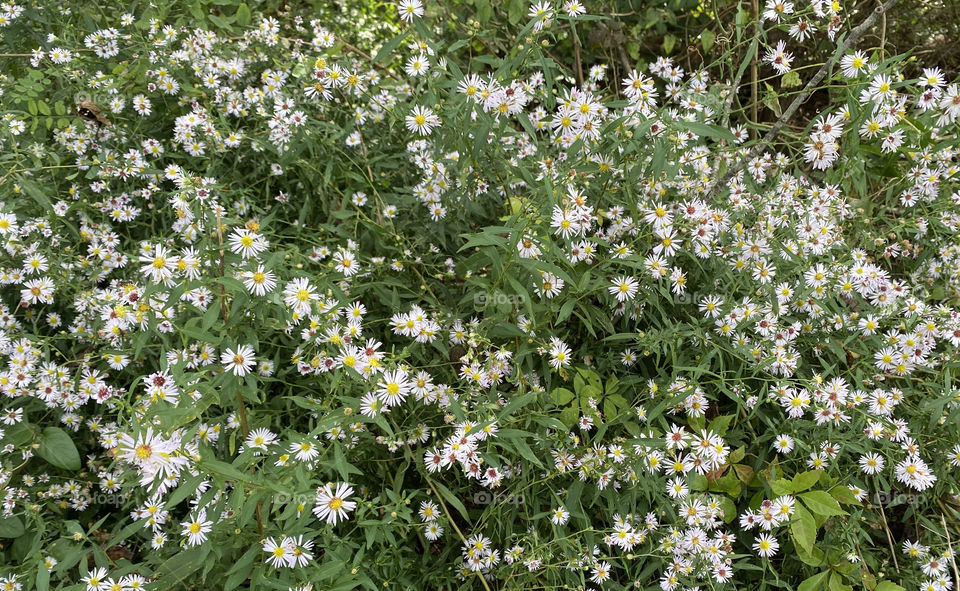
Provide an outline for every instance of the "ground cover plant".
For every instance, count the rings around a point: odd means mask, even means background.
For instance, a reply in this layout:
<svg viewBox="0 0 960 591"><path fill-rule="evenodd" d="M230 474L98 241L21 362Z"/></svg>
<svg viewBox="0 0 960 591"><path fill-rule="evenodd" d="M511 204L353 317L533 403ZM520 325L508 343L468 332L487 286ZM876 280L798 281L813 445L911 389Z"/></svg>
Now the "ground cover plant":
<svg viewBox="0 0 960 591"><path fill-rule="evenodd" d="M856 4L821 0L713 3L487 0L279 4L212 0L192 3L0 3L0 540L0 590L275 589L295 591L360 589L785 590L951 591L960 579L955 555L960 543L960 195L960 87L956 73L884 42L898 2Z"/></svg>

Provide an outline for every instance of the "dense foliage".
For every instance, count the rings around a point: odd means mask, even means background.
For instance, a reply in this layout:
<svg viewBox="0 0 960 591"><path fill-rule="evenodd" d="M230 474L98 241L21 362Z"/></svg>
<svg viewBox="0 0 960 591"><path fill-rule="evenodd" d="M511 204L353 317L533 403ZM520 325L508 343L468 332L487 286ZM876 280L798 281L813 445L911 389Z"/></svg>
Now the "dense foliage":
<svg viewBox="0 0 960 591"><path fill-rule="evenodd" d="M582 1L348 2L298 8L211 0L203 3L0 3L0 392L0 589L326 589L789 589L949 591L960 580L955 554L960 538L960 354L960 84L934 64L849 39L876 8L821 0L710 5L682 0L619 14ZM696 39L673 37L680 18L701 27ZM803 88L821 70L824 82Z"/></svg>

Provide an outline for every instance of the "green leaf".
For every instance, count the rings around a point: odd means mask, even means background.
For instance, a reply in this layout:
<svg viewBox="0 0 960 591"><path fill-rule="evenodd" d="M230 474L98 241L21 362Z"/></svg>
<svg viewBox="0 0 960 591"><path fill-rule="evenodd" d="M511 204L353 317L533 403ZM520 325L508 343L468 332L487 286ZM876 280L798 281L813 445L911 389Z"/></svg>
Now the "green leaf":
<svg viewBox="0 0 960 591"><path fill-rule="evenodd" d="M521 436L510 439L510 442L514 445L521 456L539 467L543 468L543 465L537 457L531 448Z"/></svg>
<svg viewBox="0 0 960 591"><path fill-rule="evenodd" d="M825 552L815 545L809 553L801 547L796 546L797 556L803 563L815 567L825 566Z"/></svg>
<svg viewBox="0 0 960 591"><path fill-rule="evenodd" d="M45 210L52 210L52 203L42 187L33 180L20 179L19 181L25 193L29 196L40 206Z"/></svg>
<svg viewBox="0 0 960 591"><path fill-rule="evenodd" d="M566 425L568 429L573 427L579 420L579 408L575 405L567 408L560 413L559 420Z"/></svg>
<svg viewBox="0 0 960 591"><path fill-rule="evenodd" d="M245 2L239 5L236 12L236 21L239 26L244 27L248 26L251 21L251 13L250 9Z"/></svg>
<svg viewBox="0 0 960 591"><path fill-rule="evenodd" d="M882 581L876 586L875 591L906 591L905 588L892 582L888 581Z"/></svg>
<svg viewBox="0 0 960 591"><path fill-rule="evenodd" d="M681 122L682 127L700 136L711 137L717 139L722 139L732 143L737 140L731 131L723 127L694 122Z"/></svg>
<svg viewBox="0 0 960 591"><path fill-rule="evenodd" d="M770 483L771 489L775 495L779 496L784 495L790 494L793 489L791 482L785 479L778 479Z"/></svg>
<svg viewBox="0 0 960 591"><path fill-rule="evenodd" d="M210 544L205 544L197 548L184 550L174 555L159 566L156 571L159 577L156 582L158 588L177 588L178 584L186 582L191 574L203 565L210 551Z"/></svg>
<svg viewBox="0 0 960 591"><path fill-rule="evenodd" d="M17 538L23 534L25 530L24 524L17 515L6 517L0 517L0 538Z"/></svg>
<svg viewBox="0 0 960 591"><path fill-rule="evenodd" d="M715 42L716 35L712 31L708 30L704 30L700 35L701 41L702 46L705 53L710 52Z"/></svg>
<svg viewBox="0 0 960 591"><path fill-rule="evenodd" d="M781 88L787 88L796 87L801 85L800 77L798 71L793 70L782 76L781 81Z"/></svg>
<svg viewBox="0 0 960 591"><path fill-rule="evenodd" d="M796 513L791 521L791 531L794 541L801 547L809 553L813 550L816 537L816 523L811 513L798 504L794 506Z"/></svg>
<svg viewBox="0 0 960 591"><path fill-rule="evenodd" d="M35 426L25 421L24 421L6 429L5 435L2 440L6 443L12 444L15 446L21 446L31 441L35 434Z"/></svg>
<svg viewBox="0 0 960 591"><path fill-rule="evenodd" d="M434 482L434 485L447 502L455 508L464 518L469 523L470 520L468 513L464 505L446 486L439 482Z"/></svg>
<svg viewBox="0 0 960 591"><path fill-rule="evenodd" d="M335 443L334 448L334 466L337 470L344 481L349 481L349 474L364 474L361 471L347 461L341 445Z"/></svg>
<svg viewBox="0 0 960 591"><path fill-rule="evenodd" d="M770 84L765 82L766 91L762 100L763 104L772 111L778 117L783 113L779 103L777 93Z"/></svg>
<svg viewBox="0 0 960 591"><path fill-rule="evenodd" d="M228 480L240 482L252 482L253 480L250 475L244 473L232 465L221 461L209 459L204 459L198 464L215 475Z"/></svg>
<svg viewBox="0 0 960 591"><path fill-rule="evenodd" d="M812 470L795 475L792 480L792 492L797 493L807 490L818 482L822 473L820 470Z"/></svg>
<svg viewBox="0 0 960 591"><path fill-rule="evenodd" d="M663 44L663 49L665 54L670 54L675 46L677 40L676 37L671 34L664 35Z"/></svg>
<svg viewBox="0 0 960 591"><path fill-rule="evenodd" d="M66 432L57 427L46 427L40 437L39 442L38 455L51 464L57 467L68 470L79 470L81 466L80 456L72 439Z"/></svg>
<svg viewBox="0 0 960 591"><path fill-rule="evenodd" d="M375 57L373 61L377 63L384 63L388 61L391 54L403 41L406 37L410 29L395 37L383 45Z"/></svg>
<svg viewBox="0 0 960 591"><path fill-rule="evenodd" d="M708 429L716 433L721 436L725 435L734 416L732 415L720 415L713 419L709 424Z"/></svg>
<svg viewBox="0 0 960 591"><path fill-rule="evenodd" d="M557 388L550 392L554 403L558 406L563 406L567 404L575 398L575 394L567 388Z"/></svg>
<svg viewBox="0 0 960 591"><path fill-rule="evenodd" d="M836 486L829 491L830 495L841 504L852 505L860 505L860 501L856 497L852 491L846 486Z"/></svg>
<svg viewBox="0 0 960 591"><path fill-rule="evenodd" d="M737 517L737 513L736 506L732 500L728 497L725 496L721 498L720 507L723 513L722 519L725 523L729 523Z"/></svg>
<svg viewBox="0 0 960 591"><path fill-rule="evenodd" d="M531 392L515 398L510 401L498 415L498 421L500 421L507 417L514 411L532 402L536 397L536 393Z"/></svg>
<svg viewBox="0 0 960 591"><path fill-rule="evenodd" d="M736 475L744 484L749 484L753 479L755 474L752 467L744 464L734 464L733 468Z"/></svg>
<svg viewBox="0 0 960 591"><path fill-rule="evenodd" d="M482 25L486 24L489 21L493 14L493 9L489 0L475 0L476 14L476 19Z"/></svg>
<svg viewBox="0 0 960 591"><path fill-rule="evenodd" d="M688 482L690 490L697 491L704 491L708 489L709 483L704 475L698 474L691 474L688 478Z"/></svg>
<svg viewBox="0 0 960 591"><path fill-rule="evenodd" d="M807 507L813 512L822 516L847 515L847 513L841 509L838 502L831 495L824 491L811 491L800 494L799 496Z"/></svg>
<svg viewBox="0 0 960 591"><path fill-rule="evenodd" d="M827 577L831 571L824 571L805 580L797 587L798 591L816 591L821 588Z"/></svg>
<svg viewBox="0 0 960 591"><path fill-rule="evenodd" d="M833 572L829 582L829 591L852 591L852 586L844 584L841 577L837 572Z"/></svg>
<svg viewBox="0 0 960 591"><path fill-rule="evenodd" d="M508 19L510 23L515 25L521 21L527 11L527 6L525 0L509 0L508 7Z"/></svg>
<svg viewBox="0 0 960 591"><path fill-rule="evenodd" d="M50 573L44 565L43 561L38 561L38 566L35 587L36 591L48 591L49 587Z"/></svg>
<svg viewBox="0 0 960 591"><path fill-rule="evenodd" d="M229 591L237 587L246 580L252 569L253 562L260 550L259 546L253 544L244 554L230 569L227 573L227 577L223 587L224 591Z"/></svg>

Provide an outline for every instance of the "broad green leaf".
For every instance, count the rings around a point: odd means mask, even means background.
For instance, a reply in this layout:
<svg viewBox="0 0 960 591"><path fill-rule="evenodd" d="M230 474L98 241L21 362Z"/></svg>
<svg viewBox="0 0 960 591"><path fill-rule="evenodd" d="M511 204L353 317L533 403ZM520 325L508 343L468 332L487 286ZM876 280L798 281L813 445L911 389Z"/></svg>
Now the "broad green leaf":
<svg viewBox="0 0 960 591"><path fill-rule="evenodd" d="M249 6L244 2L238 6L236 13L236 21L239 26L244 27L248 26L251 21L251 12Z"/></svg>
<svg viewBox="0 0 960 591"><path fill-rule="evenodd" d="M861 503L847 486L834 486L828 493L841 504L852 505L858 505Z"/></svg>
<svg viewBox="0 0 960 591"><path fill-rule="evenodd" d="M806 579L798 586L797 591L817 591L822 588L831 571L825 571Z"/></svg>
<svg viewBox="0 0 960 591"><path fill-rule="evenodd" d="M38 561L38 566L35 587L36 591L49 591L50 572L44 565L44 561Z"/></svg>
<svg viewBox="0 0 960 591"><path fill-rule="evenodd" d="M794 507L796 512L791 522L791 532L796 543L809 553L813 549L816 538L816 523L811 513L798 504Z"/></svg>
<svg viewBox="0 0 960 591"><path fill-rule="evenodd" d="M563 406L567 404L575 398L575 394L567 388L557 388L551 391L551 396L554 403L558 406Z"/></svg>
<svg viewBox="0 0 960 591"><path fill-rule="evenodd" d="M211 544L202 544L201 546L184 550L174 555L159 566L156 572L159 576L156 584L158 588L176 588L190 580L190 575L200 568L205 562L210 551Z"/></svg>
<svg viewBox="0 0 960 591"><path fill-rule="evenodd" d="M23 534L25 530L22 520L17 515L13 515L8 517L0 517L0 538L17 538Z"/></svg>
<svg viewBox="0 0 960 591"><path fill-rule="evenodd" d="M753 480L754 476L754 472L753 468L747 465L741 464L734 464L733 467L737 477L745 484L749 484Z"/></svg>
<svg viewBox="0 0 960 591"><path fill-rule="evenodd" d="M720 415L713 419L709 424L708 429L716 433L721 436L725 435L734 416L732 415Z"/></svg>
<svg viewBox="0 0 960 591"><path fill-rule="evenodd" d="M791 482L785 479L777 479L770 483L771 489L774 494L778 496L790 494L793 490Z"/></svg>
<svg viewBox="0 0 960 591"><path fill-rule="evenodd" d="M842 576L837 573L838 572L833 572L830 578L829 583L829 591L852 591L852 586L844 584L842 580Z"/></svg>
<svg viewBox="0 0 960 591"><path fill-rule="evenodd" d="M709 53L713 46L715 42L716 37L714 33L708 29L706 29L700 34L701 42L702 46L705 53Z"/></svg>
<svg viewBox="0 0 960 591"><path fill-rule="evenodd" d="M813 486L819 481L822 471L818 470L811 470L795 475L792 480L792 492L797 493L807 490Z"/></svg>
<svg viewBox="0 0 960 591"><path fill-rule="evenodd" d="M807 507L813 512L822 516L847 515L847 513L841 509L837 500L825 491L811 491L799 494L799 496Z"/></svg>
<svg viewBox="0 0 960 591"><path fill-rule="evenodd" d="M57 427L46 427L40 437L39 442L38 455L54 466L67 470L79 470L81 466L80 456L72 439L65 431Z"/></svg>

